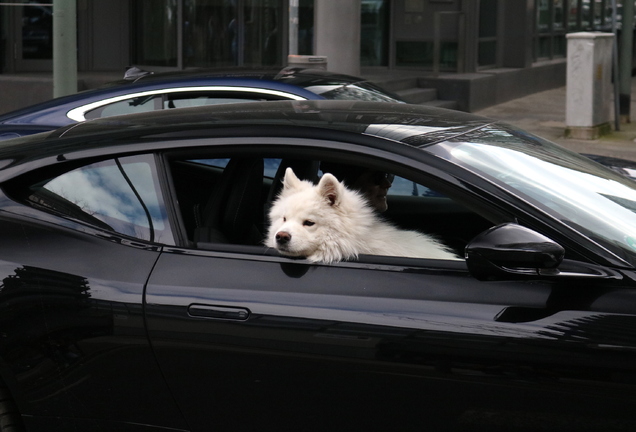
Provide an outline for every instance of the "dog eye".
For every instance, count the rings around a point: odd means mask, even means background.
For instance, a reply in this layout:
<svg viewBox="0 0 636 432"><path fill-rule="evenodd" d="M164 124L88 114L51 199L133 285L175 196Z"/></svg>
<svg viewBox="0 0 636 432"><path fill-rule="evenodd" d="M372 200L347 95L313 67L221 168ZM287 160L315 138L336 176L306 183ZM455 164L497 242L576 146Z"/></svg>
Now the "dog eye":
<svg viewBox="0 0 636 432"><path fill-rule="evenodd" d="M283 217L283 222L286 222L286 217Z"/></svg>
<svg viewBox="0 0 636 432"><path fill-rule="evenodd" d="M315 222L309 220L305 220L303 223L303 226L311 226L315 225Z"/></svg>

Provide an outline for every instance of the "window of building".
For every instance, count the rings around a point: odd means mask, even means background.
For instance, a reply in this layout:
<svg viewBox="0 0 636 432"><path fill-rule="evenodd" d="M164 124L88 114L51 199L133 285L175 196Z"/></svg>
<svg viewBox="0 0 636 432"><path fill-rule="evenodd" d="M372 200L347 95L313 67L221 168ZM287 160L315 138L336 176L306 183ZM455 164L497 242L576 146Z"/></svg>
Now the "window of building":
<svg viewBox="0 0 636 432"><path fill-rule="evenodd" d="M314 21L314 0L299 0L298 9L298 55L313 55L313 43Z"/></svg>
<svg viewBox="0 0 636 432"><path fill-rule="evenodd" d="M538 60L562 57L566 56L566 34L570 32L589 31L613 32L612 24L613 4L612 0L537 0L536 5L536 26L534 59ZM623 0L617 0L617 19L620 24Z"/></svg>
<svg viewBox="0 0 636 432"><path fill-rule="evenodd" d="M177 21L178 9L176 3L171 0L140 0L134 3L135 11L135 42L133 46L136 48L135 55L135 63L150 66L178 67L178 40L177 36L179 25Z"/></svg>
<svg viewBox="0 0 636 432"><path fill-rule="evenodd" d="M569 22L565 3L569 1L571 2L577 0L539 0L537 3L537 11L536 15L537 19L537 35L535 43L535 59L547 59L565 56L565 41L566 27Z"/></svg>
<svg viewBox="0 0 636 432"><path fill-rule="evenodd" d="M134 3L134 19L136 31L136 44L135 63L142 65L174 67L178 68L197 67L251 66L281 65L283 61L284 26L283 0L264 0L258 1L238 0L230 2L222 0L141 0Z"/></svg>
<svg viewBox="0 0 636 432"><path fill-rule="evenodd" d="M362 66L384 66L388 65L389 18L389 0L368 0L361 3L361 45L360 49Z"/></svg>
<svg viewBox="0 0 636 432"><path fill-rule="evenodd" d="M497 53L498 45L497 41L498 27L498 0L481 0L479 11L479 28L478 51L478 67L493 67L497 65Z"/></svg>

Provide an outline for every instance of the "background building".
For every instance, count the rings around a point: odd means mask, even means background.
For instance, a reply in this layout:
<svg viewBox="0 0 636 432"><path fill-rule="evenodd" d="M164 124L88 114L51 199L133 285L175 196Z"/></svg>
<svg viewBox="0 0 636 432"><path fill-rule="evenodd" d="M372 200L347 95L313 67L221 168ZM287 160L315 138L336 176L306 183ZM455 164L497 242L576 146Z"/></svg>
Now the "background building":
<svg viewBox="0 0 636 432"><path fill-rule="evenodd" d="M438 98L457 101L459 109L472 111L500 102L565 84L565 34L577 31L611 31L612 0L119 0L99 1L77 0L78 66L82 88L90 87L106 79L119 78L127 66L134 65L153 70L175 70L196 67L228 68L239 67L284 66L289 53L327 55L330 70L381 78L389 84L394 77L416 77L407 85L436 89ZM27 2L22 6L0 1L0 85L7 85L12 77L40 77L46 90L46 73L52 70L52 6L41 2ZM359 38L344 39L332 29L340 29Z"/></svg>

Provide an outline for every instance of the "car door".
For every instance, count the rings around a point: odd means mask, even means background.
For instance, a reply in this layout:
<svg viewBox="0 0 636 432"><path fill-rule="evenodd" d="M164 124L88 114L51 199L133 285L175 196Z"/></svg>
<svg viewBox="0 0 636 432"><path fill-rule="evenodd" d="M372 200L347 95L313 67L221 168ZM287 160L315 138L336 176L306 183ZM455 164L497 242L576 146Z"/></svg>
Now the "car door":
<svg viewBox="0 0 636 432"><path fill-rule="evenodd" d="M573 278L533 278L510 280L478 280L469 273L465 262L365 256L356 261L320 265L279 256L256 246L218 244L207 245L207 250L183 246L164 249L146 286L145 309L148 334L165 377L192 430L203 431L213 426L221 429L384 430L505 430L525 424L556 431L580 421L608 430L634 425L633 356L636 341L631 334L620 335L618 328L628 328L633 321L634 292L624 290L617 278L597 278L593 284L581 273ZM602 345L611 339L621 347ZM569 262L570 267L581 269L586 266Z"/></svg>
<svg viewBox="0 0 636 432"><path fill-rule="evenodd" d="M478 282L469 275L462 263L423 262L412 265L385 265L354 263L326 265L299 263L286 258L173 249L161 255L147 288L146 309L149 333L164 374L193 430L205 430L211 424L242 429L301 428L315 430L362 427L381 431L400 419L400 429L419 429L424 423L431 430L446 430L447 425L470 428L503 421L510 427L536 413L556 424L573 419L580 413L600 425L610 424L614 416L624 416L635 402L627 384L634 375L633 365L626 369L627 351L602 345L603 335L616 343L622 336L633 349L634 339L629 329L636 317L631 314L606 314L576 309L576 304L560 304L564 310L548 311L547 306L583 286L562 287L546 282ZM625 295L609 291L599 296L607 302ZM608 378L611 373L625 373L625 378Z"/></svg>

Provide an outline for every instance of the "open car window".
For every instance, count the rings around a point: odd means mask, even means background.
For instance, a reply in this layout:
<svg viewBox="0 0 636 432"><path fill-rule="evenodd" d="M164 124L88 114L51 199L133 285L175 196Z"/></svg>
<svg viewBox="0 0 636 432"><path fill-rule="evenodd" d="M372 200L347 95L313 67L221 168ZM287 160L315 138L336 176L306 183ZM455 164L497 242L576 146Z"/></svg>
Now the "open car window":
<svg viewBox="0 0 636 432"><path fill-rule="evenodd" d="M299 178L316 184L323 174L318 160L293 158L274 153L248 155L241 153L240 155L222 154L167 157L185 234L190 246L198 249L249 252L253 246L253 253L275 253L274 249L265 247L270 224L269 213L281 190L285 169L291 167ZM379 217L402 229L420 231L435 237L451 249L461 258L467 242L492 224L459 203L425 186L402 177L396 177L396 192L387 195L388 207Z"/></svg>

